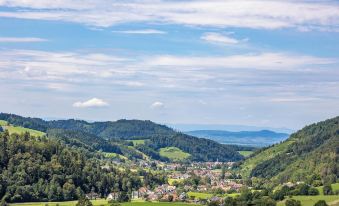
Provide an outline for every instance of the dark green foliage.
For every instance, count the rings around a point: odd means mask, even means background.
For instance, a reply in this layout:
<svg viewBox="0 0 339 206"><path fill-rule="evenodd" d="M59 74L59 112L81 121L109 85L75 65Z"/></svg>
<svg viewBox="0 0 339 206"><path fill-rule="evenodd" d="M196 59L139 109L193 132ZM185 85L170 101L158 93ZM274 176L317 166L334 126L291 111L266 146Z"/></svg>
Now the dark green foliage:
<svg viewBox="0 0 339 206"><path fill-rule="evenodd" d="M288 139L293 142L289 147L286 152L276 155L272 158L261 162L252 170L251 175L252 177L269 178L276 184L292 181L294 182L301 181L309 182L309 184L319 184L319 179L326 183L335 183L339 175L339 151L338 147L339 143L339 116L319 123L310 125L299 131L291 135L292 136ZM320 177L318 178L312 178L314 177Z"/></svg>
<svg viewBox="0 0 339 206"><path fill-rule="evenodd" d="M313 205L315 206L328 206L328 205L325 200L320 200Z"/></svg>
<svg viewBox="0 0 339 206"><path fill-rule="evenodd" d="M126 193L128 192L120 192L118 196L118 200L116 201L121 202L126 202L130 201L130 198L128 194Z"/></svg>
<svg viewBox="0 0 339 206"><path fill-rule="evenodd" d="M15 134L9 135L6 131L0 134L0 198L10 202L52 201L74 200L93 190L103 196L114 190L128 192L141 186L141 181L138 175L129 171L121 171L108 164L109 169L101 169L103 164L96 158L94 153L88 152L88 150L67 146L54 139L48 139L44 137L36 138L30 137L29 133L19 135ZM156 175L153 179L157 179Z"/></svg>
<svg viewBox="0 0 339 206"><path fill-rule="evenodd" d="M147 145L155 150L166 147L176 147L187 153L191 154L190 159L194 161L237 161L243 159L243 157L231 147L227 145L223 145L208 139L198 138L184 134L180 133L176 133L175 135L167 136L159 136L157 135L150 137L150 141L147 142Z"/></svg>
<svg viewBox="0 0 339 206"><path fill-rule="evenodd" d="M254 205L259 206L275 206L277 205L276 201L275 201L272 199L268 197L261 197L263 198L259 199L253 201Z"/></svg>
<svg viewBox="0 0 339 206"><path fill-rule="evenodd" d="M276 200L283 200L285 196L289 196L308 195L319 195L319 191L315 188L309 185L305 184L300 184L295 187L290 187L284 186L280 189L274 190L276 191L272 194L271 195L272 198Z"/></svg>
<svg viewBox="0 0 339 206"><path fill-rule="evenodd" d="M122 154L122 153L119 146L113 144L106 140L102 138L85 132L72 130L58 129L50 129L46 132L48 136L48 137L53 138L61 139L62 140L67 144L74 146L81 147L85 147L96 151L101 150L105 152L112 152L120 154Z"/></svg>
<svg viewBox="0 0 339 206"><path fill-rule="evenodd" d="M46 121L36 118L27 118L11 114L0 113L0 118L7 121L12 124L29 128L45 132L50 136L62 139L65 143L76 146L84 146L89 149L92 148L96 150L100 149L106 152L113 152L121 154L130 154L130 152L124 152L122 148L117 144L113 144L106 140L129 139L148 139L145 146L138 146L139 150L155 159L162 160L169 160L160 156L158 150L163 147L177 147L187 153L191 154L191 160L196 161L237 161L244 158L239 153L235 151L233 146L223 145L211 140L203 139L180 133L166 126L157 124L150 121L130 120L119 120L115 122L99 122L89 123L85 121L71 119L71 120ZM132 157L138 158L136 153ZM125 151L127 150L125 146Z"/></svg>
<svg viewBox="0 0 339 206"><path fill-rule="evenodd" d="M76 205L77 206L93 206L93 205L89 199L88 199L84 196L82 196L78 201Z"/></svg>
<svg viewBox="0 0 339 206"><path fill-rule="evenodd" d="M266 196L262 193L257 191L253 192L247 188L242 188L241 190L241 194L238 196L233 198L231 197L226 197L224 200L224 206L246 206L250 205L263 206L276 206L277 202L270 197Z"/></svg>
<svg viewBox="0 0 339 206"><path fill-rule="evenodd" d="M324 195L332 195L333 194L333 190L331 185L324 185L323 187L323 191Z"/></svg>
<svg viewBox="0 0 339 206"><path fill-rule="evenodd" d="M291 199L287 199L285 202L285 205L288 206L301 206L301 202L298 200Z"/></svg>

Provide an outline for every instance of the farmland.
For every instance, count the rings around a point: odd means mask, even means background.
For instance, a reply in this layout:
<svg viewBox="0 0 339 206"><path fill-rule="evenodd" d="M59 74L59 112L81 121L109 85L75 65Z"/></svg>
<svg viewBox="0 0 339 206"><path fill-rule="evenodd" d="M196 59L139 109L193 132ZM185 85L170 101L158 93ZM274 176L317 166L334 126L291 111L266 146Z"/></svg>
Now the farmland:
<svg viewBox="0 0 339 206"><path fill-rule="evenodd" d="M166 157L170 159L175 161L176 160L183 160L188 158L189 156L190 158L190 154L184 152L178 148L176 147L167 147L165 148L161 148L159 153L160 153L161 156Z"/></svg>

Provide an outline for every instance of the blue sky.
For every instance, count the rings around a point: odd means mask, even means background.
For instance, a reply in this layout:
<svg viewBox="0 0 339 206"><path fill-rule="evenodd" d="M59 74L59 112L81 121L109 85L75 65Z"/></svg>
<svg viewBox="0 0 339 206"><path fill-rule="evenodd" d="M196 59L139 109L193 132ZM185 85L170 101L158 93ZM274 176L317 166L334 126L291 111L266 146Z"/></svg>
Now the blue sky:
<svg viewBox="0 0 339 206"><path fill-rule="evenodd" d="M283 127L297 129L307 124L339 115L339 3L335 1L231 1L211 0L207 1L143 0L136 1L92 0L56 0L52 2L41 0L0 0L0 110L27 116L62 118L78 118L90 120L147 119L162 123L249 125L263 127Z"/></svg>

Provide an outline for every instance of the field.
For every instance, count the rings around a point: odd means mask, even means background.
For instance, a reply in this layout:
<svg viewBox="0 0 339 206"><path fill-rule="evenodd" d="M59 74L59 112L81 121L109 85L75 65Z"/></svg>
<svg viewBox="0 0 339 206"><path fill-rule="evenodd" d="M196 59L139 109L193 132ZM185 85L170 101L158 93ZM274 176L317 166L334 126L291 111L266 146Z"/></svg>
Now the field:
<svg viewBox="0 0 339 206"><path fill-rule="evenodd" d="M193 192L188 192L188 194L191 198L193 195L196 199L197 198L205 199L213 197L214 195L210 193L209 193ZM234 197L240 194L236 193L232 193L234 194L226 194L222 195L225 197L227 196L231 197Z"/></svg>
<svg viewBox="0 0 339 206"><path fill-rule="evenodd" d="M332 187L332 189L335 193L335 191L339 191L339 183L336 183L331 185ZM319 191L320 195L323 195L323 186L319 186L321 187L317 187L318 191Z"/></svg>
<svg viewBox="0 0 339 206"><path fill-rule="evenodd" d="M192 204L182 203L176 202L172 203L166 202L144 202L140 201L142 202L133 202L123 203L120 205L125 206L177 206L194 205ZM49 206L56 206L57 204L60 206L75 206L77 202L78 201L68 201L64 202L47 202L27 203L20 203L10 204L10 206L45 206L47 203L48 205ZM107 200L103 199L99 199L101 200L93 200L92 202L94 206L107 205L109 205L108 204Z"/></svg>
<svg viewBox="0 0 339 206"><path fill-rule="evenodd" d="M331 203L336 202L339 204L339 196L337 195L329 195L325 196L323 195L319 195L317 196L294 196L291 198L297 200L301 201L302 206L313 206L317 201L322 200L324 200L328 203L327 204L331 205ZM278 203L277 206L283 206L285 205L284 201L282 201Z"/></svg>
<svg viewBox="0 0 339 206"><path fill-rule="evenodd" d="M160 151L160 155L164 157L166 157L172 160L183 160L189 157L191 155L189 154L184 152L178 148L176 147L167 147L165 148L161 148Z"/></svg>
<svg viewBox="0 0 339 206"><path fill-rule="evenodd" d="M10 134L15 133L22 134L20 133L28 132L33 136L38 137L36 136L41 136L45 135L45 133L40 131L35 130L22 127L10 125L8 126L6 121L2 120L0 120L0 126L4 127L3 128L3 129L7 129L8 130Z"/></svg>
<svg viewBox="0 0 339 206"><path fill-rule="evenodd" d="M141 145L145 144L145 140L128 140L128 141L133 143L133 146Z"/></svg>
<svg viewBox="0 0 339 206"><path fill-rule="evenodd" d="M104 153L105 157L109 158L113 158L117 157L121 159L128 159L128 158L122 155L115 153Z"/></svg>
<svg viewBox="0 0 339 206"><path fill-rule="evenodd" d="M181 182L185 180L181 179L173 179L169 178L168 180L168 184L173 185L174 182Z"/></svg>
<svg viewBox="0 0 339 206"><path fill-rule="evenodd" d="M252 151L238 151L239 153L245 157L246 157L252 154L254 152Z"/></svg>

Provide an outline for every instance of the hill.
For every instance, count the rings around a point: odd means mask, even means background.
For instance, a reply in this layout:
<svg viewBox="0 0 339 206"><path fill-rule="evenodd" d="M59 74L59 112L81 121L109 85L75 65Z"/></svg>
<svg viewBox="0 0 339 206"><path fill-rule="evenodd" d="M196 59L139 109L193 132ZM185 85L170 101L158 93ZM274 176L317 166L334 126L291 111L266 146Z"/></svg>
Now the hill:
<svg viewBox="0 0 339 206"><path fill-rule="evenodd" d="M83 193L96 192L103 196L109 191L116 189L126 192L141 187L141 180L139 175L130 171L121 171L113 165L107 162L103 163L96 154L89 151L83 148L70 147L57 140L44 137L31 138L29 133L19 135L6 132L0 133L0 199L9 202L17 202L56 201L74 200L79 198ZM103 165L107 169L102 169Z"/></svg>
<svg viewBox="0 0 339 206"><path fill-rule="evenodd" d="M46 132L47 136L61 139L66 143L75 145L82 144L97 150L101 150L105 152L111 152L131 156L132 153L134 158L142 158L141 152L154 159L166 160L159 154L160 148L171 147L176 147L186 153L190 154L189 160L200 161L237 161L244 158L236 151L234 147L220 144L214 141L195 137L178 132L166 126L157 124L150 121L134 120L120 120L113 122L95 122L91 123L81 120L76 120L72 119L68 120L46 121L38 118L23 117L18 115L1 113L0 120L4 120L14 125ZM129 140L145 140L144 144L136 145L134 148L126 147L130 144L135 145ZM132 151L136 149L137 151Z"/></svg>
<svg viewBox="0 0 339 206"><path fill-rule="evenodd" d="M220 143L225 144L232 144L252 146L259 147L268 146L273 144L278 143L288 138L289 135L286 133L279 133L272 131L268 130L252 131L245 131L235 132L220 130L196 130L194 131L184 132L187 134L199 137L211 139Z"/></svg>
<svg viewBox="0 0 339 206"><path fill-rule="evenodd" d="M316 185L317 180L326 183L333 183L337 181L339 174L338 153L339 155L339 117L328 120L307 126L304 128L293 134L285 141L281 143L262 150L257 152L249 158L241 165L242 171L244 176L249 177L265 178L275 184L282 183L290 181L294 182L303 181Z"/></svg>
<svg viewBox="0 0 339 206"><path fill-rule="evenodd" d="M14 133L18 133L19 134L27 132L31 134L31 136L35 136L36 137L45 135L45 133L40 131L35 130L26 128L23 127L10 125L7 121L1 120L0 121L0 132L4 130L8 130L10 134Z"/></svg>

